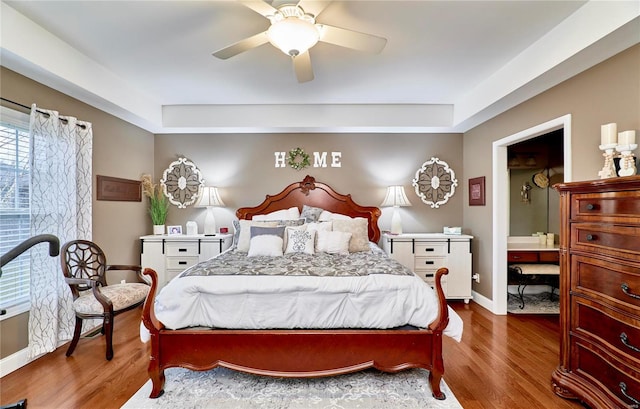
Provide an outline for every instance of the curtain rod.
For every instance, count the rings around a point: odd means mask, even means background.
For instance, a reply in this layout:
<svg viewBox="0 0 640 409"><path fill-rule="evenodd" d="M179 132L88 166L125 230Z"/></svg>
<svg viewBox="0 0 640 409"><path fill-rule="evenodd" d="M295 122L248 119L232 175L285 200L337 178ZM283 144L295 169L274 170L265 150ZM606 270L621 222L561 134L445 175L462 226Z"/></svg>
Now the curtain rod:
<svg viewBox="0 0 640 409"><path fill-rule="evenodd" d="M0 100L10 103L23 108L29 111L30 113L31 109L32 108L28 106L0 96ZM38 113L39 112L45 115L49 116L50 115L46 112L36 109ZM86 126L82 124L76 124L76 126L78 126L83 129L86 129ZM59 118L62 122L66 123L68 122L67 120L63 118Z"/></svg>

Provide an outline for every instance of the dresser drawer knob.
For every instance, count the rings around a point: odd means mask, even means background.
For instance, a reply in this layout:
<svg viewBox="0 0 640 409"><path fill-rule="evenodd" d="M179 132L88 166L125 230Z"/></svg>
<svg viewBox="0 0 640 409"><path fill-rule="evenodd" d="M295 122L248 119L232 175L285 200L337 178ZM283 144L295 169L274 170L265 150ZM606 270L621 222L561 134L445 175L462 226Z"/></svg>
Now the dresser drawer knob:
<svg viewBox="0 0 640 409"><path fill-rule="evenodd" d="M586 205L586 209L589 210L593 210L597 207L593 204L590 203Z"/></svg>
<svg viewBox="0 0 640 409"><path fill-rule="evenodd" d="M631 292L630 293L629 287L627 283L622 283L621 286L622 291L627 295L635 299L640 299L640 296Z"/></svg>
<svg viewBox="0 0 640 409"><path fill-rule="evenodd" d="M619 386L620 388L621 393L628 399L632 401L634 405L630 407L637 408L639 404L640 406L640 401L639 401L631 396L627 393L627 386L624 382L620 382Z"/></svg>
<svg viewBox="0 0 640 409"><path fill-rule="evenodd" d="M427 260L426 262L425 260L425 264L428 265L432 265L436 262Z"/></svg>
<svg viewBox="0 0 640 409"><path fill-rule="evenodd" d="M436 250L433 248L425 248L425 250L424 248L425 252L433 252Z"/></svg>
<svg viewBox="0 0 640 409"><path fill-rule="evenodd" d="M588 233L586 237L587 241L593 241L597 240L597 235L589 234Z"/></svg>
<svg viewBox="0 0 640 409"><path fill-rule="evenodd" d="M640 352L640 348L634 346L629 343L628 337L626 333L622 332L620 335L620 339L623 344L630 349L636 352Z"/></svg>

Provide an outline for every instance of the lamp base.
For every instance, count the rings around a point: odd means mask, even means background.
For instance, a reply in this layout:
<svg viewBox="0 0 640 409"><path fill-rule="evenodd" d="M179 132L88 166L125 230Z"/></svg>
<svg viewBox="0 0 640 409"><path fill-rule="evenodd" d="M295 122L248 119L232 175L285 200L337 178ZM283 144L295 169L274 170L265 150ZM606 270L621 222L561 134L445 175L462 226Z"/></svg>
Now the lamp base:
<svg viewBox="0 0 640 409"><path fill-rule="evenodd" d="M204 235L207 236L214 236L216 233L216 224L214 216L212 207L207 207L207 211L204 224Z"/></svg>
<svg viewBox="0 0 640 409"><path fill-rule="evenodd" d="M401 219L398 208L394 206L394 212L392 216L391 223L391 228L390 232L393 234L402 234L402 224Z"/></svg>

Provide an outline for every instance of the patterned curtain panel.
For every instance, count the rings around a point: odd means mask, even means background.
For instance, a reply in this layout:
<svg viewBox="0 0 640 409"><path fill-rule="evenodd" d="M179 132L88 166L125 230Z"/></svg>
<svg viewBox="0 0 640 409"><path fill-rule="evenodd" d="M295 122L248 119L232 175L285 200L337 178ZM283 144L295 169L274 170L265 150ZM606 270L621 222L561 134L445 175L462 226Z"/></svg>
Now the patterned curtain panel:
<svg viewBox="0 0 640 409"><path fill-rule="evenodd" d="M92 158L92 132L91 123L79 121L75 118L61 116L55 111L38 108L33 104L31 112L30 123L31 151L31 235L52 234L59 238L61 244L73 239L92 240L92 200L91 192ZM29 321L29 359L56 349L60 342L71 339L75 320L70 289L64 280L60 265L60 257L49 257L47 246L34 246L31 251L31 307Z"/></svg>

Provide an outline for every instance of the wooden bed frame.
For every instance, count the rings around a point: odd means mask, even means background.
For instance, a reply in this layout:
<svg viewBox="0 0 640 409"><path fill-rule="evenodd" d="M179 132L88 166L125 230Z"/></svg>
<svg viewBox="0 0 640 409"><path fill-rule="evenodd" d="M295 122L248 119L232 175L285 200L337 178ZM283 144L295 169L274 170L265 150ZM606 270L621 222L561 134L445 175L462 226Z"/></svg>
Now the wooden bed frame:
<svg viewBox="0 0 640 409"><path fill-rule="evenodd" d="M448 322L448 310L441 284L441 276L449 273L445 267L437 271L435 283L439 301L439 317L426 329L400 329L388 330L366 329L280 330L168 329L156 318L153 307L158 284L156 272L148 268L143 271L152 278L152 288L143 308L142 321L150 333L150 360L148 372L153 384L150 398L162 396L165 380L164 369L172 367L181 367L199 371L209 370L218 366L254 374L278 377L314 377L329 376L358 371L373 367L384 372L396 372L410 368L423 368L429 370L429 380L435 399L445 399L440 383L444 370L442 354L442 333ZM263 214L305 204L354 217L366 217L369 221L369 238L376 243L381 236L377 221L381 213L378 208L358 206L349 195L340 195L326 184L315 182L313 177L307 176L303 181L292 184L275 196L267 196L264 202L257 207L237 209L236 215L241 219L251 219L254 215Z"/></svg>

